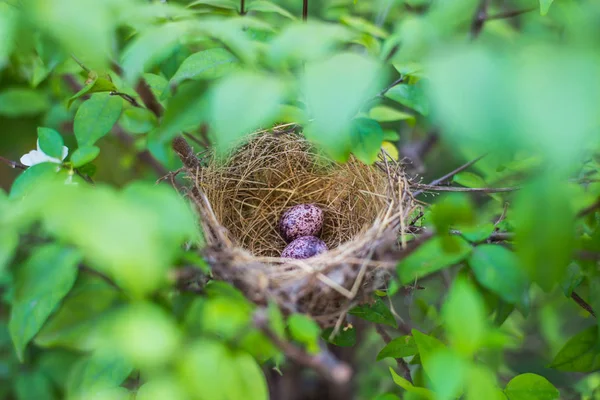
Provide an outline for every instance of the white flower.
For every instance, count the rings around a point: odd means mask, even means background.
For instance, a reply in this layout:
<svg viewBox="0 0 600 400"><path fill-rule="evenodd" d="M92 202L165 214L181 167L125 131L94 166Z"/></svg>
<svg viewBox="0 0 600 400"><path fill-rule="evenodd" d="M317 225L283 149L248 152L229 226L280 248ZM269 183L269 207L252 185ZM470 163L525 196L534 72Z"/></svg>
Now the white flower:
<svg viewBox="0 0 600 400"><path fill-rule="evenodd" d="M49 156L42 151L39 144L39 138L37 144L37 150L33 150L26 154L21 157L20 160L21 163L27 166L31 166L42 163L46 162L50 162L54 163L61 164L68 154L68 148L65 146L63 146L62 151L62 155L61 159L56 158Z"/></svg>

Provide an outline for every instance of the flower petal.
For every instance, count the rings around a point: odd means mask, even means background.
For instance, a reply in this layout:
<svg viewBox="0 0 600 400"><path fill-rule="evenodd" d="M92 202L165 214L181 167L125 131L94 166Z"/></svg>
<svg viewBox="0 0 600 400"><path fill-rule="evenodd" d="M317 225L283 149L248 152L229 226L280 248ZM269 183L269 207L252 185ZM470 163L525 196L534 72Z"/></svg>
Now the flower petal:
<svg viewBox="0 0 600 400"><path fill-rule="evenodd" d="M20 158L20 162L24 165L26 166L30 166L34 165L33 156L32 152L33 153L36 151L34 150L33 150L28 153L24 155Z"/></svg>
<svg viewBox="0 0 600 400"><path fill-rule="evenodd" d="M68 147L64 146L63 145L62 152L61 161L65 159L67 156L69 152L69 151Z"/></svg>

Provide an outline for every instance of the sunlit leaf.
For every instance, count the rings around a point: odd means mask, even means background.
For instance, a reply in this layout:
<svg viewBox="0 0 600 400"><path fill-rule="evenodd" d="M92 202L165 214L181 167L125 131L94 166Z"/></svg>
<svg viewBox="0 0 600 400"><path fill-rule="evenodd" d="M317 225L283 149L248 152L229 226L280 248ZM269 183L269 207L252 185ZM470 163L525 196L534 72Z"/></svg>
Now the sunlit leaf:
<svg viewBox="0 0 600 400"><path fill-rule="evenodd" d="M392 376L393 381L399 386L408 392L415 394L417 399L428 400L433 400L436 398L434 393L428 389L414 386L411 382L400 376L390 367L389 369Z"/></svg>
<svg viewBox="0 0 600 400"><path fill-rule="evenodd" d="M369 117L381 122L387 122L394 121L407 120L413 123L415 122L415 116L411 114L403 112L387 106L374 106L369 112Z"/></svg>
<svg viewBox="0 0 600 400"><path fill-rule="evenodd" d="M543 16L547 14L549 10L549 9L552 4L554 0L539 0L540 8L540 14Z"/></svg>
<svg viewBox="0 0 600 400"><path fill-rule="evenodd" d="M383 132L380 125L375 120L366 118L357 118L352 121L351 128L351 138L352 152L356 157L359 160L367 164L372 164L377 160L383 140Z"/></svg>
<svg viewBox="0 0 600 400"><path fill-rule="evenodd" d="M94 95L80 106L76 114L74 122L74 132L79 146L92 146L98 140L108 133L119 118L123 105L123 101L120 97L111 95L104 93L99 93Z"/></svg>
<svg viewBox="0 0 600 400"><path fill-rule="evenodd" d="M276 13L292 20L297 19L292 14L283 8L276 4L270 1L264 0L254 0L248 3L247 10L250 11L254 11L270 13Z"/></svg>
<svg viewBox="0 0 600 400"><path fill-rule="evenodd" d="M395 101L420 113L426 117L429 113L429 105L428 100L425 95L422 83L420 81L415 84L404 84L396 85L385 93L385 96Z"/></svg>
<svg viewBox="0 0 600 400"><path fill-rule="evenodd" d="M22 265L16 278L16 286L9 324L10 333L19 359L23 362L25 348L28 343L39 331L45 322L74 284L77 274L77 265L81 259L79 252L52 244L37 249L27 261Z"/></svg>
<svg viewBox="0 0 600 400"><path fill-rule="evenodd" d="M424 368L431 382L430 387L436 394L436 399L443 400L448 400L456 398L461 394L468 364L465 360L455 353L448 350L442 350L434 353L424 364Z"/></svg>
<svg viewBox="0 0 600 400"><path fill-rule="evenodd" d="M195 53L185 59L171 79L170 84L176 84L187 79L213 79L221 77L230 72L239 68L238 61L236 57L227 50L223 48L214 48Z"/></svg>
<svg viewBox="0 0 600 400"><path fill-rule="evenodd" d="M292 338L297 341L305 345L309 351L316 353L318 350L318 340L321 330L317 324L309 317L302 314L294 313L288 319L288 327Z"/></svg>
<svg viewBox="0 0 600 400"><path fill-rule="evenodd" d="M531 373L525 373L515 377L509 381L505 389L505 393L509 400L552 400L560 398L560 393L545 377Z"/></svg>

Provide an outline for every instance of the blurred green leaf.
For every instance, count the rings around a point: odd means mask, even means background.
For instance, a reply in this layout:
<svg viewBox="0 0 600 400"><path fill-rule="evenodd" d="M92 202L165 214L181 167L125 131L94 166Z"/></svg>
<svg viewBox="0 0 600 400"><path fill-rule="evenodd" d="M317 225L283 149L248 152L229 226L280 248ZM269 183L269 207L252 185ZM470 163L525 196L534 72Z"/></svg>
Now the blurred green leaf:
<svg viewBox="0 0 600 400"><path fill-rule="evenodd" d="M25 371L16 376L15 388L16 400L52 400L57 398L53 394L52 386L50 381L44 374L39 371Z"/></svg>
<svg viewBox="0 0 600 400"><path fill-rule="evenodd" d="M77 111L74 122L74 132L79 146L90 146L94 145L96 141L104 136L108 133L119 118L123 105L123 100L117 96L112 96L106 93L98 93L92 95L90 99L84 102Z"/></svg>
<svg viewBox="0 0 600 400"><path fill-rule="evenodd" d="M305 345L309 352L316 353L319 351L318 340L320 336L321 330L317 324L309 317L302 314L294 313L288 317L287 323L290 334L293 339Z"/></svg>
<svg viewBox="0 0 600 400"><path fill-rule="evenodd" d="M40 149L46 154L50 156L55 158L62 159L63 148L64 142L62 137L59 133L52 129L42 127L38 127L37 132L38 132L39 144Z"/></svg>
<svg viewBox="0 0 600 400"><path fill-rule="evenodd" d="M325 329L321 335L322 338L332 344L342 347L351 347L355 345L357 340L356 329L352 326L348 326L340 329L338 333L333 337L333 340L329 340L334 328L329 328Z"/></svg>
<svg viewBox="0 0 600 400"><path fill-rule="evenodd" d="M5 227L0 233L0 277L6 267L11 261L17 249L19 242L19 235L14 231L10 229Z"/></svg>
<svg viewBox="0 0 600 400"><path fill-rule="evenodd" d="M489 369L483 366L474 365L469 368L468 374L465 380L465 392L467 400L478 400L482 399L497 400L507 400L505 394L498 386L494 373Z"/></svg>
<svg viewBox="0 0 600 400"><path fill-rule="evenodd" d="M108 92L117 91L117 88L108 75L103 76L99 76L97 72L91 71L86 81L85 86L81 89L75 94L68 99L67 108L70 108L71 104L77 99L85 95L100 92Z"/></svg>
<svg viewBox="0 0 600 400"><path fill-rule="evenodd" d="M88 399L91 394L100 392L107 389L118 388L131 373L133 369L131 365L123 358L109 352L97 351L91 355L83 358L71 369L67 385L66 391L70 399Z"/></svg>
<svg viewBox="0 0 600 400"><path fill-rule="evenodd" d="M138 390L135 397L135 400L163 400L167 399L172 400L183 400L187 399L184 388L176 380L171 377L161 377L157 379L152 379L143 384Z"/></svg>
<svg viewBox="0 0 600 400"><path fill-rule="evenodd" d="M386 31L378 26L362 18L348 15L345 15L340 18L340 22L345 25L360 32L365 33L374 37L384 39L390 35Z"/></svg>
<svg viewBox="0 0 600 400"><path fill-rule="evenodd" d="M462 278L458 278L454 282L444 305L442 312L446 330L448 337L454 348L460 353L469 357L479 350L486 335L486 313L482 298L473 286L467 281Z"/></svg>
<svg viewBox="0 0 600 400"><path fill-rule="evenodd" d="M0 91L0 116L3 116L11 118L34 116L39 114L45 111L49 108L50 104L47 98L42 92L31 89L19 88L11 88Z"/></svg>
<svg viewBox="0 0 600 400"><path fill-rule="evenodd" d="M458 263L467 257L473 249L464 239L457 237L457 241L458 249L453 252L448 252L444 250L442 241L438 236L422 244L419 248L401 261L398 265L397 269L401 284L407 284L442 269L449 267Z"/></svg>
<svg viewBox="0 0 600 400"><path fill-rule="evenodd" d="M40 371L50 379L55 387L62 388L66 387L66 385L71 367L78 361L80 357L77 353L60 349L50 350L48 349L43 352L37 362Z"/></svg>
<svg viewBox="0 0 600 400"><path fill-rule="evenodd" d="M484 180L480 175L468 171L464 171L457 174L453 176L453 181L462 186L473 188L482 188L487 186Z"/></svg>
<svg viewBox="0 0 600 400"><path fill-rule="evenodd" d="M38 332L51 314L74 284L77 274L77 266L81 259L79 252L54 244L50 244L37 249L19 270L16 279L16 286L9 323L10 332L19 359L23 362L25 349L28 343Z"/></svg>
<svg viewBox="0 0 600 400"><path fill-rule="evenodd" d="M171 79L170 84L178 84L183 81L189 79L199 80L204 79L209 80L219 78L232 71L239 69L239 64L236 57L224 48L213 48L195 53L186 58L180 66L175 74Z"/></svg>
<svg viewBox="0 0 600 400"><path fill-rule="evenodd" d="M389 122L394 121L407 120L412 123L414 123L415 119L414 115L397 110L391 107L385 106L374 106L369 112L369 117L376 120L380 122Z"/></svg>
<svg viewBox="0 0 600 400"><path fill-rule="evenodd" d="M441 341L432 336L427 335L414 329L411 332L417 346L419 354L420 359L424 369L426 373L429 366L429 362L434 354L440 351L444 351L447 347Z"/></svg>
<svg viewBox="0 0 600 400"><path fill-rule="evenodd" d="M222 155L236 145L242 137L260 126L269 125L277 113L277 107L283 99L284 87L280 81L266 76L248 72L228 76L221 81L213 88L210 98L209 106L210 112L210 119L213 129L211 133L218 151Z"/></svg>
<svg viewBox="0 0 600 400"><path fill-rule="evenodd" d="M82 166L94 160L98 156L100 152L100 148L93 146L82 146L77 149L71 156L71 160L73 167L77 168Z"/></svg>
<svg viewBox="0 0 600 400"><path fill-rule="evenodd" d="M376 323L388 325L393 327L397 327L396 321L393 315L387 306L383 302L380 298L376 298L372 304L359 305L351 309L348 313L359 317L371 322Z"/></svg>
<svg viewBox="0 0 600 400"><path fill-rule="evenodd" d="M521 267L518 258L514 253L499 245L484 244L476 247L470 256L468 262L475 275L476 278L479 283L496 294L505 301L510 304L516 304L522 302L527 293L529 283L526 274Z"/></svg>
<svg viewBox="0 0 600 400"><path fill-rule="evenodd" d="M48 181L57 176L57 169L60 167L56 164L47 162L45 163L37 164L30 167L18 176L16 180L13 183L10 193L10 198L13 199L22 198L38 187L40 183Z"/></svg>
<svg viewBox="0 0 600 400"><path fill-rule="evenodd" d="M415 84L404 84L396 85L385 93L386 97L416 111L425 116L428 116L429 112L429 104L424 92L422 81L420 81Z"/></svg>
<svg viewBox="0 0 600 400"><path fill-rule="evenodd" d="M254 11L270 13L275 13L283 16L292 20L296 19L292 14L283 8L276 4L270 1L264 0L251 0L247 6L247 11Z"/></svg>
<svg viewBox="0 0 600 400"><path fill-rule="evenodd" d="M364 118L357 118L352 121L351 128L351 144L352 152L356 157L359 160L366 164L372 164L378 159L378 155L380 151L384 135L381 127L378 122L372 119Z"/></svg>
<svg viewBox="0 0 600 400"><path fill-rule="evenodd" d="M4 38L0 44L0 70L4 67L14 47L14 41L18 19L17 11L8 3L0 3L0 37Z"/></svg>
<svg viewBox="0 0 600 400"><path fill-rule="evenodd" d="M275 302L269 302L267 309L269 323L273 331L277 336L281 338L285 338L285 323L284 318L278 306Z"/></svg>
<svg viewBox="0 0 600 400"><path fill-rule="evenodd" d="M426 372L431 381L431 389L436 393L436 400L447 400L456 398L460 396L466 375L467 364L465 360L453 352L446 350L440 350L431 355L424 366Z"/></svg>
<svg viewBox="0 0 600 400"><path fill-rule="evenodd" d="M381 360L388 357L395 358L402 358L411 356L416 355L418 351L414 338L410 335L403 336L397 337L392 340L378 353L377 357L377 361Z"/></svg>
<svg viewBox="0 0 600 400"><path fill-rule="evenodd" d="M144 108L133 107L131 108L126 108L121 115L120 121L119 122L123 129L128 132L134 134L140 134L147 133L153 129L158 125L156 116L149 110Z"/></svg>
<svg viewBox="0 0 600 400"><path fill-rule="evenodd" d="M539 0L540 8L540 14L543 16L547 14L549 10L549 9L552 4L554 0Z"/></svg>
<svg viewBox="0 0 600 400"><path fill-rule="evenodd" d="M187 5L187 7L194 7L200 5L207 5L216 7L221 8L236 10L238 10L238 3L231 0L195 0Z"/></svg>
<svg viewBox="0 0 600 400"><path fill-rule="evenodd" d="M592 372L600 369L600 348L598 342L598 326L594 325L580 332L569 339L554 358L550 367L560 371L581 372Z"/></svg>
<svg viewBox="0 0 600 400"><path fill-rule="evenodd" d="M552 400L560 398L560 393L546 378L532 373L525 373L515 377L506 385L505 392L509 400Z"/></svg>
<svg viewBox="0 0 600 400"><path fill-rule="evenodd" d="M80 277L71 291L63 301L60 307L55 314L51 316L34 340L35 344L42 347L61 347L84 351L93 349L100 337L100 328L105 321L110 311L120 302L121 296L118 290L100 278L92 277Z"/></svg>
<svg viewBox="0 0 600 400"><path fill-rule="evenodd" d="M428 389L420 387L416 387L410 382L404 378L400 376L390 367L389 369L392 376L393 381L399 386L408 392L416 395L418 399L427 400L433 400L436 398L434 393Z"/></svg>

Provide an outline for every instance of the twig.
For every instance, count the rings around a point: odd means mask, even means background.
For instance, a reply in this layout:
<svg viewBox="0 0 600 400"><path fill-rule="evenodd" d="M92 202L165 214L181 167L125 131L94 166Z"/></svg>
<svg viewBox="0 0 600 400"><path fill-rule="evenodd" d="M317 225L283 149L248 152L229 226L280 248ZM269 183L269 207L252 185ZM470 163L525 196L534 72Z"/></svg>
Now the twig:
<svg viewBox="0 0 600 400"><path fill-rule="evenodd" d="M594 311L590 305L579 296L576 292L572 291L570 297L582 308L588 312L594 317L596 317L596 315Z"/></svg>
<svg viewBox="0 0 600 400"><path fill-rule="evenodd" d="M162 105L158 101L152 91L146 80L140 79L137 84L135 90L139 95L143 103L148 109L154 113L157 118L161 117L164 111Z"/></svg>
<svg viewBox="0 0 600 400"><path fill-rule="evenodd" d="M23 164L19 162L10 160L4 157L0 156L0 161L1 161L8 165L12 168L20 169L24 170L28 168L28 167Z"/></svg>
<svg viewBox="0 0 600 400"><path fill-rule="evenodd" d="M240 15L245 15L245 0L240 0Z"/></svg>
<svg viewBox="0 0 600 400"><path fill-rule="evenodd" d="M583 217L595 211L600 208L600 197L598 200L589 206L581 210L577 213L576 217L579 218Z"/></svg>
<svg viewBox="0 0 600 400"><path fill-rule="evenodd" d="M253 320L254 326L265 334L273 343L277 347L284 353L286 357L301 365L312 369L327 379L339 385L347 383L352 376L352 369L345 363L338 360L325 348L321 348L320 352L314 355L306 352L302 349L278 336L270 327L268 323L267 312L263 309L258 309L253 316Z"/></svg>
<svg viewBox="0 0 600 400"><path fill-rule="evenodd" d="M538 7L531 7L533 8L529 8L520 10L514 10L502 12L494 15L489 16L488 15L486 19L487 21L491 20L500 19L510 18L529 12L534 11L538 9Z"/></svg>
<svg viewBox="0 0 600 400"><path fill-rule="evenodd" d="M303 21L307 21L308 15L308 0L303 0L303 4L302 17Z"/></svg>
<svg viewBox="0 0 600 400"><path fill-rule="evenodd" d="M486 193L491 193L510 192L515 191L520 189L520 187L491 188L475 188L459 187L441 186L437 186L422 184L413 184L413 186L420 190L416 191L413 195L421 194L424 191L435 191L458 192L463 192Z"/></svg>
<svg viewBox="0 0 600 400"><path fill-rule="evenodd" d="M504 205L503 210L500 216L496 222L495 221L494 226L498 226L506 217L509 203L505 201Z"/></svg>
<svg viewBox="0 0 600 400"><path fill-rule="evenodd" d="M467 169L487 155L483 154L475 159L468 162L464 164L452 171L439 178L434 180L429 183L429 186L437 186L441 184L450 179L459 173ZM413 196L416 196L423 193L425 190L419 190L415 192L414 191Z"/></svg>
<svg viewBox="0 0 600 400"><path fill-rule="evenodd" d="M388 86L378 93L377 97L382 97L390 90L397 85L405 81L405 76L401 74L400 78L397 79Z"/></svg>
<svg viewBox="0 0 600 400"><path fill-rule="evenodd" d="M79 265L78 267L79 271L84 272L86 272L99 278L103 280L111 286L115 288L120 291L122 290L111 278L100 272L95 269L89 267L85 265Z"/></svg>
<svg viewBox="0 0 600 400"><path fill-rule="evenodd" d="M484 24L487 19L487 13L490 1L491 0L481 0L478 8L473 18L471 26L471 35L472 39L476 39L482 31Z"/></svg>
<svg viewBox="0 0 600 400"><path fill-rule="evenodd" d="M112 96L119 96L134 106L139 108L143 108L141 104L134 98L126 93L114 91L110 91L112 92L108 93Z"/></svg>
<svg viewBox="0 0 600 400"><path fill-rule="evenodd" d="M84 71L89 74L92 71L87 67L73 54L71 54L71 57Z"/></svg>
<svg viewBox="0 0 600 400"><path fill-rule="evenodd" d="M410 370L405 360L401 358L394 358L405 379L412 383L412 379L411 377ZM391 342L391 338L381 325L377 324L375 326L377 332L385 343L388 344Z"/></svg>

